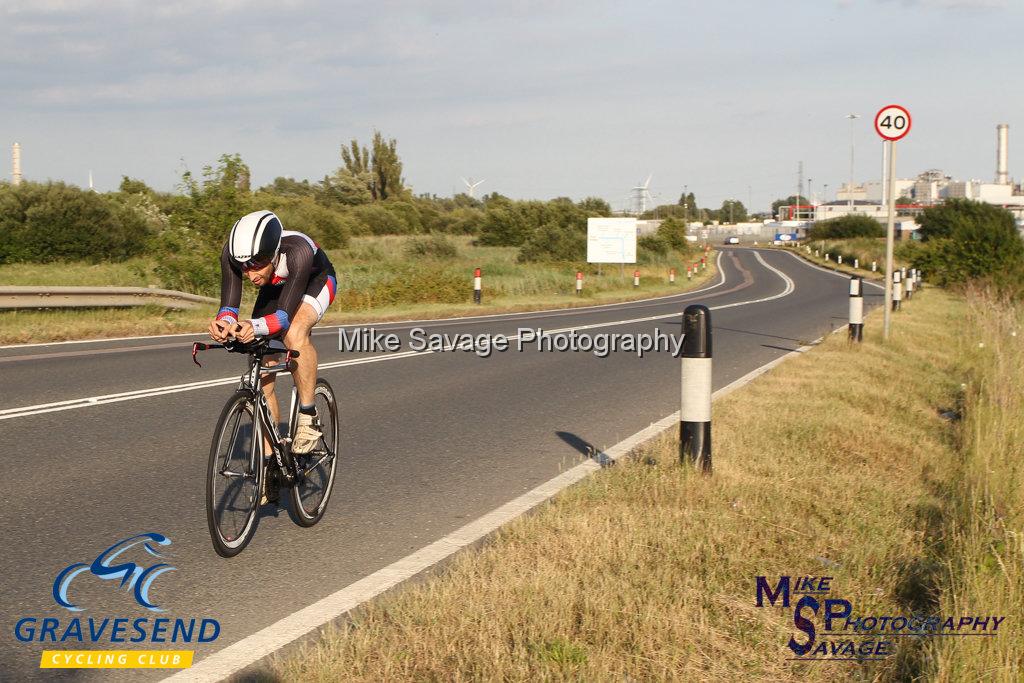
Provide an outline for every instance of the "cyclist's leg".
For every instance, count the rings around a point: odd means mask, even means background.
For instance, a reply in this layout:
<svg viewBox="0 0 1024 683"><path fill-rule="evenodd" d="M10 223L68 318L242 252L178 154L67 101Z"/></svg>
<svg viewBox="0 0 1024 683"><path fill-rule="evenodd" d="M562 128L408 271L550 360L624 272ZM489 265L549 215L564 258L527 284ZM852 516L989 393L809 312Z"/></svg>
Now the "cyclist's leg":
<svg viewBox="0 0 1024 683"><path fill-rule="evenodd" d="M321 437L314 407L314 396L317 378L318 357L315 347L311 341L311 329L322 318L327 307L333 301L336 283L332 275L317 282L311 282L285 337L285 345L290 349L300 351L292 375L300 400L299 420L293 440L292 447L294 453L309 453Z"/></svg>
<svg viewBox="0 0 1024 683"><path fill-rule="evenodd" d="M293 362L295 367L292 373L300 403L304 405L313 404L318 362L316 349L310 338L312 328L319 319L319 315L314 308L304 301L292 320L283 340L286 347L291 350L298 351L300 355Z"/></svg>
<svg viewBox="0 0 1024 683"><path fill-rule="evenodd" d="M317 352L311 341L311 330L323 317L327 308L334 299L336 288L336 279L333 273L324 274L310 282L309 286L284 338L284 342L287 348L299 351L299 358L295 361L296 367L292 374L301 405L312 405L317 375Z"/></svg>

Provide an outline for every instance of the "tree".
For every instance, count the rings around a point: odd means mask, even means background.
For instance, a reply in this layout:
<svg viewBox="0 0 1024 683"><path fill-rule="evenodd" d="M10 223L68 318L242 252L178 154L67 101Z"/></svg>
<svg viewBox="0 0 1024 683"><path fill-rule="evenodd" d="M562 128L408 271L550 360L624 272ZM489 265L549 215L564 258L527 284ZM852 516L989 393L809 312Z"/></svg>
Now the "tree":
<svg viewBox="0 0 1024 683"><path fill-rule="evenodd" d="M921 226L918 232L923 241L923 248L914 252L913 262L939 284L959 284L978 279L988 279L1001 288L1014 289L1024 284L1024 246L1012 215L1004 209L985 203L962 199L951 199L940 205L926 209L918 220Z"/></svg>
<svg viewBox="0 0 1024 683"><path fill-rule="evenodd" d="M172 223L199 232L211 246L222 244L226 238L227 232L238 218L254 210L250 188L250 170L238 154L223 154L216 165L203 166L202 180L197 180L191 171L184 171L180 187L190 201L172 216Z"/></svg>
<svg viewBox="0 0 1024 683"><path fill-rule="evenodd" d="M600 217L611 215L611 208L607 201L601 198L595 197L587 197L578 203L579 208L590 216Z"/></svg>
<svg viewBox="0 0 1024 683"><path fill-rule="evenodd" d="M397 153L397 143L395 139L386 140L379 131L375 131L370 149L360 145L356 139L352 139L349 145L341 147L341 155L344 167L338 170L331 182L338 186L339 194L346 199L343 203L362 203L350 201L363 194L362 188L368 191L372 200L379 201L402 196L405 192L404 181L402 177L402 164Z"/></svg>
<svg viewBox="0 0 1024 683"><path fill-rule="evenodd" d="M737 200L724 200L719 211L719 220L724 221L728 221L732 223L737 222L745 222L747 219L747 211L741 201Z"/></svg>
<svg viewBox="0 0 1024 683"><path fill-rule="evenodd" d="M131 178L127 175L123 175L122 180L119 186L119 191L128 194L152 194L152 190L148 187L144 181Z"/></svg>
<svg viewBox="0 0 1024 683"><path fill-rule="evenodd" d="M381 200L401 196L405 190L404 185L404 180L401 176L402 170L402 164L397 153L397 144L395 139L385 140L379 131L375 131L372 146L372 156L371 160L374 183L374 198Z"/></svg>

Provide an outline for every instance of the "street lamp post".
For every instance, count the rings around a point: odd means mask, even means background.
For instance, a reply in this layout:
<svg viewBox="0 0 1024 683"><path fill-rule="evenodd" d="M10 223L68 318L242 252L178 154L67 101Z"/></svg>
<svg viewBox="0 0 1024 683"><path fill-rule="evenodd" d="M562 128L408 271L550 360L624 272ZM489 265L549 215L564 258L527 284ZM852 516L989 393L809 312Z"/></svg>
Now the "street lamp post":
<svg viewBox="0 0 1024 683"><path fill-rule="evenodd" d="M853 205L854 160L854 120L860 118L859 114L851 113L846 116L850 121L850 172L848 190L848 204L849 212L852 213Z"/></svg>

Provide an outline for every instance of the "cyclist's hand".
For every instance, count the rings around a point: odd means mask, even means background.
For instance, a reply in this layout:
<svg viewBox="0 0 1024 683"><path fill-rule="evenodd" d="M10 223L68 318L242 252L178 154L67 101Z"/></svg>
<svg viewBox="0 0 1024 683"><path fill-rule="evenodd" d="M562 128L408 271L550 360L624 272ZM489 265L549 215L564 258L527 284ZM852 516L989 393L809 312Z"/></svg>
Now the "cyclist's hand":
<svg viewBox="0 0 1024 683"><path fill-rule="evenodd" d="M243 321L235 326L232 332L235 339L247 344L251 342L255 339L255 334L251 323L247 321Z"/></svg>
<svg viewBox="0 0 1024 683"><path fill-rule="evenodd" d="M218 342L222 343L228 339L232 324L230 322L223 320L213 320L209 327L209 331L211 338Z"/></svg>

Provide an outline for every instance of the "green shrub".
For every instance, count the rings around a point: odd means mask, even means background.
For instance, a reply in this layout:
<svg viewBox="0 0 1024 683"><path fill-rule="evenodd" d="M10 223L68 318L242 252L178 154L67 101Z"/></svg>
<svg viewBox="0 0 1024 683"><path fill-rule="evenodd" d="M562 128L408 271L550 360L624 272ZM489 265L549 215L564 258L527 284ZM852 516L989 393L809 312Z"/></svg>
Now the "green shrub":
<svg viewBox="0 0 1024 683"><path fill-rule="evenodd" d="M663 257L668 253L670 246L668 242L658 235L645 235L638 238L637 242L638 252L638 258L641 258L646 254Z"/></svg>
<svg viewBox="0 0 1024 683"><path fill-rule="evenodd" d="M146 218L131 207L111 197L60 183L24 183L18 186L0 185L0 233L5 237L0 243L0 262L43 262L81 260L94 262L106 260L122 260L143 252L150 233Z"/></svg>
<svg viewBox="0 0 1024 683"><path fill-rule="evenodd" d="M415 237L408 241L404 250L407 257L412 258L418 258L427 257L443 259L453 259L459 254L454 242L443 234L434 234L429 236Z"/></svg>
<svg viewBox="0 0 1024 683"><path fill-rule="evenodd" d="M409 232L409 226L398 213L390 211L379 203L357 206L352 210L359 227L358 234L389 235L405 234Z"/></svg>
<svg viewBox="0 0 1024 683"><path fill-rule="evenodd" d="M352 219L340 212L318 204L310 197L284 198L261 194L256 195L256 201L261 206L274 211L280 218L285 229L299 231L309 235L313 240L327 249L347 247L351 235Z"/></svg>
<svg viewBox="0 0 1024 683"><path fill-rule="evenodd" d="M374 308L385 305L419 303L456 303L469 300L472 291L471 284L466 275L440 265L419 263L415 264L404 264L388 273L385 278L378 278L373 268L369 267L341 276L337 298L340 308L345 310Z"/></svg>
<svg viewBox="0 0 1024 683"><path fill-rule="evenodd" d="M559 261L583 261L586 257L587 242L585 232L571 226L554 223L549 223L539 227L520 249L519 262Z"/></svg>
<svg viewBox="0 0 1024 683"><path fill-rule="evenodd" d="M870 217L857 215L850 215L821 221L816 221L807 234L807 239L842 239L864 237L885 237L885 229L879 222Z"/></svg>
<svg viewBox="0 0 1024 683"><path fill-rule="evenodd" d="M1018 289L1024 282L1024 244L1017 230L1012 214L1002 208L987 204L963 199L955 199L938 206L926 209L918 220L921 226L919 232L923 240L922 247L912 254L913 265L923 270L930 280L942 285L961 284L973 280L987 280L1003 289Z"/></svg>
<svg viewBox="0 0 1024 683"><path fill-rule="evenodd" d="M204 236L186 227L174 227L166 230L153 238L151 247L156 263L154 270L164 288L212 296L218 296L220 288L220 259L221 249L210 244Z"/></svg>

